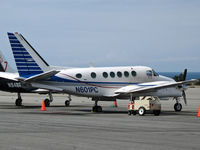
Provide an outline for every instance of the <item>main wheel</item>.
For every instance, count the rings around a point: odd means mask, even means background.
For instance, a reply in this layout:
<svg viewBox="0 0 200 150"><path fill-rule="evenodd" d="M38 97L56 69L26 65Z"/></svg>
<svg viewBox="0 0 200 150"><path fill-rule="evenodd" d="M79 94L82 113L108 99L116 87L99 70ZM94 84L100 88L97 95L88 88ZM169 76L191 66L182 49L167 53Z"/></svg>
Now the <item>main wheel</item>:
<svg viewBox="0 0 200 150"><path fill-rule="evenodd" d="M68 100L65 101L65 106L68 107L70 106L70 101Z"/></svg>
<svg viewBox="0 0 200 150"><path fill-rule="evenodd" d="M142 116L145 114L145 108L144 107L140 107L138 111L138 113L141 117Z"/></svg>
<svg viewBox="0 0 200 150"><path fill-rule="evenodd" d="M102 107L101 106L97 106L97 112L102 112Z"/></svg>
<svg viewBox="0 0 200 150"><path fill-rule="evenodd" d="M50 106L50 100L49 99L45 99L45 106L48 107Z"/></svg>
<svg viewBox="0 0 200 150"><path fill-rule="evenodd" d="M93 112L102 112L102 107L100 106L94 106L92 109Z"/></svg>
<svg viewBox="0 0 200 150"><path fill-rule="evenodd" d="M175 103L174 108L174 109L176 112L180 112L182 109L182 105L179 103Z"/></svg>
<svg viewBox="0 0 200 150"><path fill-rule="evenodd" d="M15 103L17 107L18 106L22 106L22 99L16 99Z"/></svg>

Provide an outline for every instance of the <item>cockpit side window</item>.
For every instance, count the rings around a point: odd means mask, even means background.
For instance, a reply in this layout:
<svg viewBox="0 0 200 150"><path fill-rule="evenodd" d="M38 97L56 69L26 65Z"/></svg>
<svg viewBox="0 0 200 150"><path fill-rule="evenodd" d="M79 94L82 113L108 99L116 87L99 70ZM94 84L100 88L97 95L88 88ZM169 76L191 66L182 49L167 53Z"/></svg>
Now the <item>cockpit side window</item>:
<svg viewBox="0 0 200 150"><path fill-rule="evenodd" d="M151 75L152 77L152 71L151 70L147 70L146 73L146 75L150 77Z"/></svg>
<svg viewBox="0 0 200 150"><path fill-rule="evenodd" d="M154 77L155 76L159 76L160 75L156 72L154 71L156 70L152 70L153 72Z"/></svg>

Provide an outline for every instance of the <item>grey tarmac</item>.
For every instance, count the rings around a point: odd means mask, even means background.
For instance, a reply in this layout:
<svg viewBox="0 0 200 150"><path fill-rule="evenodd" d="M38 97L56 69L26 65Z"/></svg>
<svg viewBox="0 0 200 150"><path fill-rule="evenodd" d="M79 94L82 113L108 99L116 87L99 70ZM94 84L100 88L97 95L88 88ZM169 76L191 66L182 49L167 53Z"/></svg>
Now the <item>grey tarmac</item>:
<svg viewBox="0 0 200 150"><path fill-rule="evenodd" d="M174 112L173 107L175 101L162 101L162 112L159 117L151 114L147 114L144 116L127 116L127 107L129 101L118 100L118 108L112 107L113 103L111 102L98 102L103 108L103 113L95 113L91 112L91 109L94 104L89 98L73 97L70 107L65 107L63 102L67 99L67 95L57 94L54 95L54 100L50 107L47 108L47 111L40 111L42 99L46 97L45 95L32 94L22 94L23 102L23 107L16 107L14 104L17 95L12 93L0 92L0 149L3 150L48 150L52 149L61 150L118 150L148 149L161 150L169 149L184 150L193 149L200 150L200 118L197 117L198 108L200 103L200 88L189 88L186 93L188 98L188 106L185 106L181 100L183 107L182 112Z"/></svg>

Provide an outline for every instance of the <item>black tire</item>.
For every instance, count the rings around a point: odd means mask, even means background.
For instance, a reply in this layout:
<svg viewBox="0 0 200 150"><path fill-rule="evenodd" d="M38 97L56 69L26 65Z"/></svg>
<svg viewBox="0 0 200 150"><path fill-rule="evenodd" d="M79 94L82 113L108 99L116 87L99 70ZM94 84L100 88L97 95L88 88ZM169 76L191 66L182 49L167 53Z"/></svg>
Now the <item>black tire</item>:
<svg viewBox="0 0 200 150"><path fill-rule="evenodd" d="M102 107L100 106L94 106L92 109L93 112L102 112Z"/></svg>
<svg viewBox="0 0 200 150"><path fill-rule="evenodd" d="M95 106L93 106L92 109L93 112L97 112L97 107Z"/></svg>
<svg viewBox="0 0 200 150"><path fill-rule="evenodd" d="M70 101L68 100L65 101L65 106L68 107L70 106Z"/></svg>
<svg viewBox="0 0 200 150"><path fill-rule="evenodd" d="M45 107L49 107L50 105L50 100L49 99L45 99Z"/></svg>
<svg viewBox="0 0 200 150"><path fill-rule="evenodd" d="M94 112L98 112L98 106L93 106L92 111Z"/></svg>
<svg viewBox="0 0 200 150"><path fill-rule="evenodd" d="M154 110L153 113L155 116L159 116L161 111L159 110Z"/></svg>
<svg viewBox="0 0 200 150"><path fill-rule="evenodd" d="M182 109L182 105L179 103L175 103L174 108L174 109L176 112L180 112Z"/></svg>
<svg viewBox="0 0 200 150"><path fill-rule="evenodd" d="M102 107L101 106L97 106L97 112L102 112Z"/></svg>
<svg viewBox="0 0 200 150"><path fill-rule="evenodd" d="M16 99L15 103L17 107L18 106L22 106L22 99Z"/></svg>
<svg viewBox="0 0 200 150"><path fill-rule="evenodd" d="M144 107L140 107L138 110L138 114L141 116L144 116L146 111Z"/></svg>
<svg viewBox="0 0 200 150"><path fill-rule="evenodd" d="M128 115L131 115L131 111L128 110Z"/></svg>

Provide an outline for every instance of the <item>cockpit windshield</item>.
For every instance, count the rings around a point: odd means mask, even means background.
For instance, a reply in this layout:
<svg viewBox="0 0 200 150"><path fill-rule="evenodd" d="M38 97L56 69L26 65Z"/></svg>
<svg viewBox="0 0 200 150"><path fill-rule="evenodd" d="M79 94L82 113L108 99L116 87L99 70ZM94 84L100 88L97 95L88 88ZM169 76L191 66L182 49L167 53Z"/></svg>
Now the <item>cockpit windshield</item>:
<svg viewBox="0 0 200 150"><path fill-rule="evenodd" d="M159 76L159 74L153 70L152 69L153 73L154 76Z"/></svg>

